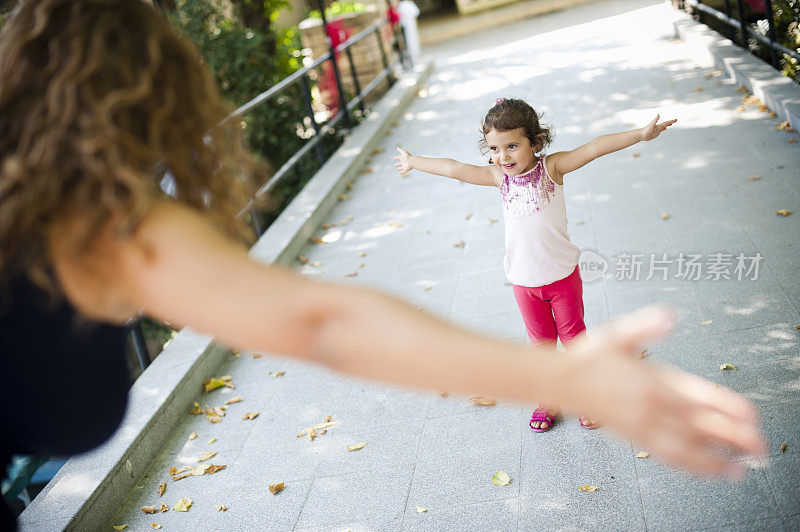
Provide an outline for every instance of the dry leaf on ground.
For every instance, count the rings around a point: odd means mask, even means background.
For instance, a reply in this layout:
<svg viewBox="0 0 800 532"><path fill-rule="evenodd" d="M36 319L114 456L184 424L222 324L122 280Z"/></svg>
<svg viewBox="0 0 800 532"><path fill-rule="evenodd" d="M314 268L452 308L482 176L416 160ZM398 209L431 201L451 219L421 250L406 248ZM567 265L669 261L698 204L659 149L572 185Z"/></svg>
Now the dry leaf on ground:
<svg viewBox="0 0 800 532"><path fill-rule="evenodd" d="M433 288L432 287L431 285L426 285L425 287L424 285L424 290L429 291Z"/></svg>
<svg viewBox="0 0 800 532"><path fill-rule="evenodd" d="M474 213L470 212L466 215L465 219L468 220L474 215L472 214Z"/></svg>
<svg viewBox="0 0 800 532"><path fill-rule="evenodd" d="M190 466L186 466L179 468L175 466L171 466L169 470L169 474L171 475L175 475L180 474L190 469Z"/></svg>
<svg viewBox="0 0 800 532"><path fill-rule="evenodd" d="M157 494L162 497L166 490L166 482L161 482L163 483L160 483L157 489Z"/></svg>
<svg viewBox="0 0 800 532"><path fill-rule="evenodd" d="M778 122L776 126L775 127L776 130L781 130L789 132L794 132L789 122L790 121L785 121L781 122Z"/></svg>
<svg viewBox="0 0 800 532"><path fill-rule="evenodd" d="M780 447L780 450L782 453L785 452L785 451L787 447L787 443L785 442L783 442Z"/></svg>
<svg viewBox="0 0 800 532"><path fill-rule="evenodd" d="M157 529L157 530L162 528L162 525L154 522L152 522L151 525L153 529Z"/></svg>
<svg viewBox="0 0 800 532"><path fill-rule="evenodd" d="M450 393L446 391L439 391L438 394L441 397L445 398L449 397Z"/></svg>
<svg viewBox="0 0 800 532"><path fill-rule="evenodd" d="M221 511L227 511L228 509L229 508L225 505L213 505L213 506L218 512Z"/></svg>
<svg viewBox="0 0 800 532"><path fill-rule="evenodd" d="M661 214L661 218L664 220L669 219L670 217L670 215L666 212L665 212Z"/></svg>
<svg viewBox="0 0 800 532"><path fill-rule="evenodd" d="M492 217L487 217L490 225L491 225L498 222L498 219L490 218Z"/></svg>
<svg viewBox="0 0 800 532"><path fill-rule="evenodd" d="M363 174L373 173L374 172L374 168L370 167L366 167L362 169L361 172Z"/></svg>
<svg viewBox="0 0 800 532"><path fill-rule="evenodd" d="M243 399L241 396L237 396L225 401L226 406L227 405L234 404L243 401Z"/></svg>
<svg viewBox="0 0 800 532"><path fill-rule="evenodd" d="M322 244L326 242L322 239L323 238L318 237L311 237L309 240L313 243L318 244Z"/></svg>
<svg viewBox="0 0 800 532"><path fill-rule="evenodd" d="M417 506L416 507L416 511L417 509L418 513L426 513L427 511L427 509L423 507Z"/></svg>
<svg viewBox="0 0 800 532"><path fill-rule="evenodd" d="M453 244L453 247L462 248L466 247L465 246L465 242L462 240Z"/></svg>
<svg viewBox="0 0 800 532"><path fill-rule="evenodd" d="M152 506L143 506L139 509L143 512L147 514L153 514L157 512L159 508L155 505L150 505Z"/></svg>
<svg viewBox="0 0 800 532"><path fill-rule="evenodd" d="M731 364L727 363L720 365L720 369L725 370L737 370L737 368Z"/></svg>
<svg viewBox="0 0 800 532"><path fill-rule="evenodd" d="M376 148L372 150L372 155L376 155L384 152L385 150L384 148L380 147L376 147Z"/></svg>
<svg viewBox="0 0 800 532"><path fill-rule="evenodd" d="M642 359L646 358L648 350L649 349L645 349L641 351L640 356L639 358Z"/></svg>
<svg viewBox="0 0 800 532"><path fill-rule="evenodd" d="M637 152L633 152L635 153L632 153L632 157L635 158L637 158L641 156L641 153Z"/></svg>
<svg viewBox="0 0 800 532"><path fill-rule="evenodd" d="M128 526L128 524L124 524L120 525L112 525L112 528L115 530L123 530L127 528Z"/></svg>
<svg viewBox="0 0 800 532"><path fill-rule="evenodd" d="M189 508L192 506L193 502L191 499L185 498L180 498L174 506L173 505L173 510L180 512L188 512Z"/></svg>
<svg viewBox="0 0 800 532"><path fill-rule="evenodd" d="M347 183L345 186L346 190L350 191L353 190L354 187L352 183Z"/></svg>
<svg viewBox="0 0 800 532"><path fill-rule="evenodd" d="M798 142L799 141L795 138L792 138L788 139L789 144L790 143L794 143L793 144Z"/></svg>
<svg viewBox="0 0 800 532"><path fill-rule="evenodd" d="M220 465L210 464L207 470L207 474L215 474L215 473L220 471L226 469L227 465Z"/></svg>
<svg viewBox="0 0 800 532"><path fill-rule="evenodd" d="M748 176L747 181L757 181L761 179L760 176L754 176L753 177L749 177Z"/></svg>
<svg viewBox="0 0 800 532"><path fill-rule="evenodd" d="M273 377L280 377L286 374L284 370L281 370L276 372L273 375Z"/></svg>
<svg viewBox="0 0 800 532"><path fill-rule="evenodd" d="M305 265L309 260L309 258L301 255L298 255L297 258L298 262L302 265Z"/></svg>
<svg viewBox="0 0 800 532"><path fill-rule="evenodd" d="M231 382L230 383L231 379L225 379L221 377L215 377L203 382L204 389L206 393L207 393L221 387L226 386L230 388L234 388L234 386Z"/></svg>
<svg viewBox="0 0 800 532"><path fill-rule="evenodd" d="M192 432L189 436L188 438L190 441L196 439L198 435L197 432Z"/></svg>
<svg viewBox="0 0 800 532"><path fill-rule="evenodd" d="M344 275L344 277L349 278L355 277L359 274L356 272L351 272L349 273Z"/></svg>
<svg viewBox="0 0 800 532"><path fill-rule="evenodd" d="M501 486L505 486L509 485L511 479L508 474L503 471L497 471L491 478L491 482L496 485Z"/></svg>
<svg viewBox="0 0 800 532"><path fill-rule="evenodd" d="M634 456L637 458L643 458L641 459L648 458L650 455L650 453L645 451L641 451Z"/></svg>
<svg viewBox="0 0 800 532"><path fill-rule="evenodd" d="M712 323L713 323L714 320L708 320L700 323L702 324L700 325L708 325Z"/></svg>
<svg viewBox="0 0 800 532"><path fill-rule="evenodd" d="M198 464L192 469L191 474L191 475L196 476L200 476L204 475L211 465L212 464Z"/></svg>
<svg viewBox="0 0 800 532"><path fill-rule="evenodd" d="M347 446L348 451L356 451L361 449L366 446L366 442L361 442L353 444Z"/></svg>
<svg viewBox="0 0 800 532"><path fill-rule="evenodd" d="M367 252L365 251L361 251L363 252L359 252L358 256L362 258L367 256Z"/></svg>
<svg viewBox="0 0 800 532"><path fill-rule="evenodd" d="M200 456L199 460L198 458L198 462L202 462L207 460L215 456L216 456L217 452L215 451L209 451Z"/></svg>
<svg viewBox="0 0 800 532"><path fill-rule="evenodd" d="M252 420L256 418L261 413L259 412L249 412L245 414L245 416L241 419L244 420Z"/></svg>
<svg viewBox="0 0 800 532"><path fill-rule="evenodd" d="M481 406L493 406L496 404L496 400L493 398L489 398L481 396L470 397L469 401Z"/></svg>
<svg viewBox="0 0 800 532"><path fill-rule="evenodd" d="M172 481L178 481L188 477L192 476L192 472L188 472L180 474L174 475L171 477Z"/></svg>
<svg viewBox="0 0 800 532"><path fill-rule="evenodd" d="M285 488L285 485L283 481L279 483L269 485L269 490L274 496Z"/></svg>
<svg viewBox="0 0 800 532"><path fill-rule="evenodd" d="M783 216L789 216L791 213L791 211L787 209L782 209L780 210L776 210L775 213Z"/></svg>
<svg viewBox="0 0 800 532"><path fill-rule="evenodd" d="M583 485L585 486L580 486L578 489L582 491L589 492L593 492L598 490L599 489L597 486L589 485Z"/></svg>

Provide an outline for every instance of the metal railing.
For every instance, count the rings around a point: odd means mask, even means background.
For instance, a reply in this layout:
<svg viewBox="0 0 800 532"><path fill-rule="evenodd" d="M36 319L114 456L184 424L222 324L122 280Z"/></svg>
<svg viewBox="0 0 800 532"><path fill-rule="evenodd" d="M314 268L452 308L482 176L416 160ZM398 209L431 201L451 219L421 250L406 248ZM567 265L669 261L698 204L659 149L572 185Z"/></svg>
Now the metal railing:
<svg viewBox="0 0 800 532"><path fill-rule="evenodd" d="M319 165L324 164L329 157L321 142L342 120L345 127L350 128L356 124L351 113L356 106L363 114L365 110L364 99L388 78L391 85L395 81L394 70L398 63L405 69L412 66L408 56L402 34L388 18L373 24L335 47L331 41L328 22L322 0L316 0L322 19L322 26L328 51L308 65L293 73L235 110L224 121L239 118L269 101L296 83L301 83L305 102L306 114L314 130L314 135L297 151L258 189L249 203L240 211L239 216L250 215L256 235L261 236L265 229L255 208L258 200L275 188L301 160L313 150ZM318 122L314 114L310 72L329 61L333 72L338 94L338 112L323 124ZM360 86L357 66L353 58L352 46L374 35L377 40L383 68L364 88ZM136 320L129 325L132 342L143 371L150 363L150 358L140 320ZM341 74L338 59L339 53L344 53L347 57L354 87L356 94L348 100ZM393 44L399 59L390 63L381 32L388 24L392 30ZM162 0L153 0L154 6L163 12ZM386 0L387 14L390 9L389 0Z"/></svg>
<svg viewBox="0 0 800 532"><path fill-rule="evenodd" d="M753 38L769 48L771 66L780 70L779 52L800 61L800 54L795 50L789 49L776 42L775 23L772 0L763 0L765 13L768 26L768 37L763 36L747 25L743 3L743 0L735 0L736 4L738 20L731 15L731 0L725 0L725 13L706 5L697 0L673 0L673 4L680 9L684 9L688 6L697 11L701 22L705 14L713 17L727 25L729 30L727 37L732 41L751 53L749 37ZM738 44L736 37L737 32L739 39Z"/></svg>

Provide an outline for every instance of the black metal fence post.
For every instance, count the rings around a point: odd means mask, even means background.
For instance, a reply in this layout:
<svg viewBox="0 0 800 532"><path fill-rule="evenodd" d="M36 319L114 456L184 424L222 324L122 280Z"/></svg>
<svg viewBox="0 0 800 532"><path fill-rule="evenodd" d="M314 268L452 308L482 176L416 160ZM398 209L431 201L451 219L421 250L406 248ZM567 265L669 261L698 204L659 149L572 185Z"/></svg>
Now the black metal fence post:
<svg viewBox="0 0 800 532"><path fill-rule="evenodd" d="M749 51L749 41L748 37L745 17L744 13L743 0L737 0L737 4L739 16L742 45L744 49Z"/></svg>
<svg viewBox="0 0 800 532"><path fill-rule="evenodd" d="M770 53L772 66L777 69L779 68L779 62L777 53L775 48L776 36L775 32L774 15L771 0L764 0L764 2L768 23L768 29L770 45Z"/></svg>
<svg viewBox="0 0 800 532"><path fill-rule="evenodd" d="M347 47L345 51L348 57L351 73L353 80L356 94L359 95L361 94L361 88L360 83L358 79L355 64L352 55L351 48ZM363 114L365 110L363 98L359 98L358 102L359 108Z"/></svg>
<svg viewBox="0 0 800 532"><path fill-rule="evenodd" d="M322 0L315 0L320 11L323 25L324 36L329 48L331 56L330 60L331 62L339 94L339 101L344 117L346 127L351 128L353 123L348 110L343 86L340 73L337 62L336 55L336 51L330 36L328 24L324 6Z"/></svg>
<svg viewBox="0 0 800 532"><path fill-rule="evenodd" d="M725 13L728 18L731 19L731 11L730 0L724 0L725 9ZM735 32L733 26L728 26L728 36L731 41L735 41Z"/></svg>
<svg viewBox="0 0 800 532"><path fill-rule="evenodd" d="M320 135L320 128L315 117L312 102L311 88L309 83L308 76L304 74L301 78L301 82L303 87L303 93L307 111L316 135ZM317 142L314 147L315 153L319 164L323 165L327 158L325 152L320 142Z"/></svg>
<svg viewBox="0 0 800 532"><path fill-rule="evenodd" d="M141 324L141 320L137 319L129 328L134 347L142 370L143 371L148 367L151 361Z"/></svg>

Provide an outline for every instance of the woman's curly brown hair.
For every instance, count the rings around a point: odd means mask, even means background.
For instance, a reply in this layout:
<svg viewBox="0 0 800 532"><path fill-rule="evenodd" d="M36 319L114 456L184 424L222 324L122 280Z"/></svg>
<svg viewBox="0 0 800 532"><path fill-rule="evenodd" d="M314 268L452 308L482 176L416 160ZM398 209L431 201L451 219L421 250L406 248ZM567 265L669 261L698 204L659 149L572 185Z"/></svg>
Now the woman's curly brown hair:
<svg viewBox="0 0 800 532"><path fill-rule="evenodd" d="M542 150L552 142L552 128L541 125L541 116L528 104L522 100L501 98L491 107L482 121L480 131L483 136L479 142L480 153L485 154L488 149L485 137L492 129L503 132L510 131L521 128L533 147L538 146L538 150Z"/></svg>
<svg viewBox="0 0 800 532"><path fill-rule="evenodd" d="M246 228L236 215L252 195L251 177L256 165L244 149L238 120L223 121L230 111L217 92L214 82L192 45L176 34L154 8L140 0L21 0L0 31L0 288L12 277L23 273L41 285L47 284L48 256L46 235L52 227L78 212L85 226L72 245L79 254L112 219L121 221L123 235L132 231L162 194L159 169L168 169L174 178L174 197L178 201L210 216L215 224L233 235L247 235Z"/></svg>

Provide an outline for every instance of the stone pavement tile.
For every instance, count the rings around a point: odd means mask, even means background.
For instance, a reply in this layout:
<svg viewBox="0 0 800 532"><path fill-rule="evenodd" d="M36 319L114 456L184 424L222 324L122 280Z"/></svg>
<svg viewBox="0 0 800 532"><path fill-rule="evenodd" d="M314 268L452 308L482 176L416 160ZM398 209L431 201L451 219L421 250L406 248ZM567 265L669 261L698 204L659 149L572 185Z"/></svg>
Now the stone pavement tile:
<svg viewBox="0 0 800 532"><path fill-rule="evenodd" d="M784 523L785 523L785 531L793 531L800 530L800 514L798 514L785 519Z"/></svg>
<svg viewBox="0 0 800 532"><path fill-rule="evenodd" d="M681 334L680 330L659 344L645 346L647 350L645 356L648 363L668 364L693 373L718 371L720 363L720 353L704 331L692 332Z"/></svg>
<svg viewBox="0 0 800 532"><path fill-rule="evenodd" d="M776 456L782 454L780 450L781 444L786 443L788 452L796 452L800 450L800 414L800 406L796 403L789 403L785 404L766 404L761 406L760 411L762 418L762 427L769 444L768 452L770 456Z"/></svg>
<svg viewBox="0 0 800 532"><path fill-rule="evenodd" d="M692 284L692 288L703 321L714 321L705 326L710 334L715 334L779 323L798 323L800 315L783 290L774 290L748 294L730 295L722 297L715 297L706 291L707 284Z"/></svg>
<svg viewBox="0 0 800 532"><path fill-rule="evenodd" d="M341 422L343 429L375 427L415 421L421 421L425 419L431 397L430 393L419 391L415 389L386 385L364 380L356 382L345 400L341 403L338 416L333 416Z"/></svg>
<svg viewBox="0 0 800 532"><path fill-rule="evenodd" d="M526 476L521 485L519 526L519 530L540 530L544 531L567 530L646 530L636 481L632 478L611 481L598 484L565 482L550 478L546 480ZM599 489L593 492L580 491L578 487L585 484L597 485ZM543 468L548 467L544 461Z"/></svg>
<svg viewBox="0 0 800 532"><path fill-rule="evenodd" d="M639 476L640 491L648 529L693 530L716 526L757 521L781 516L771 488L763 471L751 469L745 481L737 484L724 481L712 481L697 479L678 473L668 473Z"/></svg>
<svg viewBox="0 0 800 532"><path fill-rule="evenodd" d="M469 401L470 395L448 394L445 398L437 394L430 402L427 417L434 418L464 414L475 412L478 413L489 408L478 405L473 402ZM491 408L496 409L517 408L521 407L521 401L508 401L497 398L497 405Z"/></svg>
<svg viewBox="0 0 800 532"><path fill-rule="evenodd" d="M751 532L755 530L767 532L788 532L791 530L796 530L796 528L786 527L782 518L769 518L753 521L744 522L733 524L728 524L721 526L716 526L708 528L696 529L701 531L738 532Z"/></svg>
<svg viewBox="0 0 800 532"><path fill-rule="evenodd" d="M595 326L610 320L606 298L604 294L598 295L584 293L583 301L584 303L584 320L587 328Z"/></svg>
<svg viewBox="0 0 800 532"><path fill-rule="evenodd" d="M525 325L519 312L516 308L515 310L496 314L475 316L468 318L457 318L451 314L450 319L456 325L498 338L506 338L504 339L519 338L526 333Z"/></svg>
<svg viewBox="0 0 800 532"><path fill-rule="evenodd" d="M701 332L701 327L702 318L697 304L689 286L678 284L665 287L663 283L652 284L648 283L640 283L632 289L621 292L617 291L609 291L607 298L610 317L616 317L629 313L646 306L660 304L672 307L678 313L678 320L675 330L675 334L697 334Z"/></svg>
<svg viewBox="0 0 800 532"><path fill-rule="evenodd" d="M467 412L450 416L430 418L426 421L417 459L417 471L451 467L455 469L476 461L475 449L481 449L477 465L490 468L516 466L519 462L521 423L519 410L515 408L480 407L476 405L470 405Z"/></svg>
<svg viewBox="0 0 800 532"><path fill-rule="evenodd" d="M727 188L722 189L723 194L727 195L727 201L731 208L735 212L738 219L745 223L758 223L768 219L776 218L775 210L788 209L795 213L800 211L800 196L794 188L782 180L775 180L765 179L753 184L758 185L757 191L738 190Z"/></svg>
<svg viewBox="0 0 800 532"><path fill-rule="evenodd" d="M170 439L156 459L177 466L195 464L197 459L207 451L216 451L232 461L246 442L255 424L254 420L242 421L243 414L229 408L228 413L220 423L209 423L204 416L198 416L188 415L176 428L173 432ZM197 437L191 441L188 437L193 433L197 433ZM215 437L214 443L208 442Z"/></svg>
<svg viewBox="0 0 800 532"><path fill-rule="evenodd" d="M518 455L504 459L488 459L482 456L479 461L474 460L449 461L445 464L417 465L407 502L407 514L419 506L426 508L430 511L446 509L518 497L519 492ZM511 477L511 483L506 486L496 486L491 481L492 476L499 471L504 471Z"/></svg>
<svg viewBox="0 0 800 532"><path fill-rule="evenodd" d="M346 429L326 435L324 442L326 446L321 452L321 461L316 473L317 478L342 475L363 471L371 471L379 473L384 467L411 466L415 461L424 425L424 422L410 422L374 427L369 426ZM348 445L366 442L364 447L356 451L348 451Z"/></svg>
<svg viewBox="0 0 800 532"><path fill-rule="evenodd" d="M413 471L413 466L388 467L379 472L374 471L360 472L334 477L315 478L311 487L296 526L300 528L352 521L366 521L378 515L389 518L403 514Z"/></svg>
<svg viewBox="0 0 800 532"><path fill-rule="evenodd" d="M528 426L531 412L526 410L523 415L522 462L522 477L528 481L535 478L543 482L566 482L576 486L611 482L622 479L635 478L634 460L630 442L617 439L615 435L603 429L589 430L580 427L578 419L573 417L559 419L551 430L541 433L532 432Z"/></svg>
<svg viewBox="0 0 800 532"><path fill-rule="evenodd" d="M457 279L457 285L454 297L457 299L469 296L474 296L499 292L506 293L509 297L513 298L512 287L507 282L504 270L501 262L494 266L477 271L462 271L467 270L466 265L462 265L463 270L459 272Z"/></svg>
<svg viewBox="0 0 800 532"><path fill-rule="evenodd" d="M800 450L796 445L792 451L789 447L786 452L770 457L770 462L765 472L782 512L785 517L792 516L800 516ZM793 440L797 442L797 431Z"/></svg>
<svg viewBox="0 0 800 532"><path fill-rule="evenodd" d="M290 482L313 479L316 473L325 453L331 447L331 438L326 434L311 442L304 437L283 446L277 446L252 438L241 451L230 469L237 479L269 484L280 482Z"/></svg>
<svg viewBox="0 0 800 532"><path fill-rule="evenodd" d="M726 371L710 369L707 373L698 372L701 376L725 386L745 396L752 401L759 407L771 404L797 404L800 399L800 364L791 360L777 360L755 365L745 363L735 366L739 369Z"/></svg>
<svg viewBox="0 0 800 532"><path fill-rule="evenodd" d="M459 532L478 531L503 531L516 530L518 523L518 510L519 502L517 497L470 505L458 504L452 507L429 509L421 514L414 505L409 505L404 516L404 525L403 529L407 531L430 530Z"/></svg>
<svg viewBox="0 0 800 532"><path fill-rule="evenodd" d="M709 337L714 345L720 352L720 357L735 365L739 363L755 366L762 364L778 362L794 362L793 366L800 366L800 337L792 322L787 323L779 323L711 335Z"/></svg>
<svg viewBox="0 0 800 532"><path fill-rule="evenodd" d="M428 280L421 278L407 286L405 292L399 297L411 305L423 309L427 312L436 314L444 319L449 315L452 305L457 283L455 278L447 279L437 278L437 280Z"/></svg>
<svg viewBox="0 0 800 532"><path fill-rule="evenodd" d="M510 313L518 310L512 290L504 290L503 285L499 285L494 291L475 294L464 294L453 298L450 312L450 316L454 319L464 319L479 316L498 314Z"/></svg>
<svg viewBox="0 0 800 532"><path fill-rule="evenodd" d="M299 528L294 528L295 531L312 532L341 532L347 530L351 532L401 532L403 523L403 515L398 516L354 521L349 521L339 522L335 524L322 525Z"/></svg>

